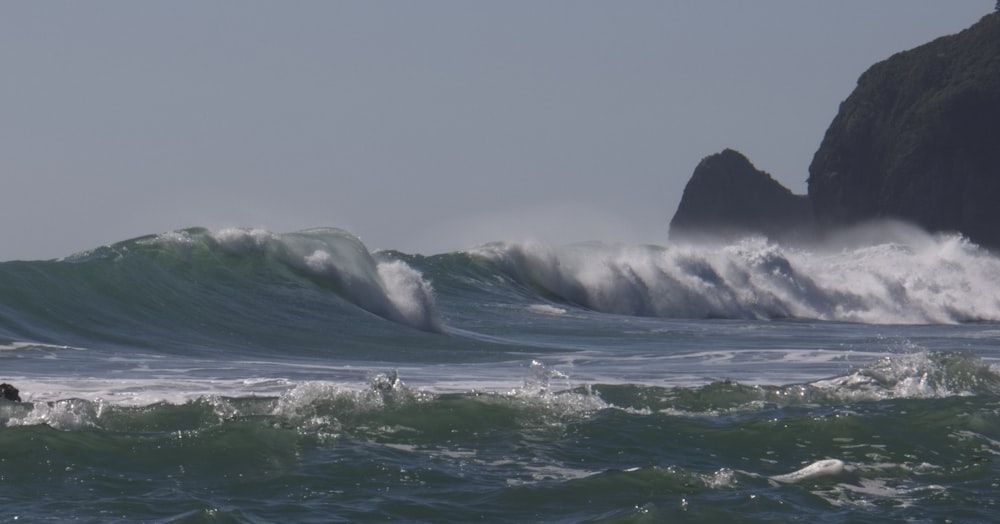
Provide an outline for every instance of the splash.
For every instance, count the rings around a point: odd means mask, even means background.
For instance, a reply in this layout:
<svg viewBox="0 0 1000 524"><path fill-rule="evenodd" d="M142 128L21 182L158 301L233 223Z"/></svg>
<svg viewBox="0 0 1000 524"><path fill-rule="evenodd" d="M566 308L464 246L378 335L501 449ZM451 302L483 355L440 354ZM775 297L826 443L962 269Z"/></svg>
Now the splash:
<svg viewBox="0 0 1000 524"><path fill-rule="evenodd" d="M954 352L933 352L922 351L908 354L885 356L843 376L815 382L809 385L812 397L817 398L828 396L841 400L879 400L899 398L940 398L986 394L991 395L1000 392L1000 373L995 366L985 362L979 357L970 353Z"/></svg>
<svg viewBox="0 0 1000 524"><path fill-rule="evenodd" d="M834 247L788 247L757 237L722 246L690 245L628 247L593 243L556 247L538 243L495 243L476 248L468 253L494 264L497 270L542 296L601 312L652 317L756 319L793 318L883 324L931 324L1000 320L1000 259L957 235L921 236L914 234L877 244L841 242Z"/></svg>

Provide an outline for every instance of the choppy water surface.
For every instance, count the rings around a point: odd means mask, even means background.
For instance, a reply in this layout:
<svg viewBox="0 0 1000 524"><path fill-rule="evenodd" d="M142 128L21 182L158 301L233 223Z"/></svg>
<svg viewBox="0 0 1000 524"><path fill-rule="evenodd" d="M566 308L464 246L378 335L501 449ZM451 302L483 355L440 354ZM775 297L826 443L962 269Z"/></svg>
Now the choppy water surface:
<svg viewBox="0 0 1000 524"><path fill-rule="evenodd" d="M465 252L425 257L369 250L346 231L327 229L280 235L262 230L190 230L131 240L58 261L0 262L0 379L20 387L23 403L0 402L0 519L33 522L348 522L389 520L439 522L775 522L989 522L997 510L1000 409L1000 259L957 237L909 237L903 241L793 249L754 239L726 246L647 246L491 244Z"/></svg>

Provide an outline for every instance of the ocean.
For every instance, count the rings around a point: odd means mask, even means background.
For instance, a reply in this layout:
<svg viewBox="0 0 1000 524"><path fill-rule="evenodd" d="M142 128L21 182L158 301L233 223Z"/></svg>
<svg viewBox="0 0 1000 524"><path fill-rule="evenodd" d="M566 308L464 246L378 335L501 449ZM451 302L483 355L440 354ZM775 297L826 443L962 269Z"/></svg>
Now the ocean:
<svg viewBox="0 0 1000 524"><path fill-rule="evenodd" d="M994 522L1000 507L1000 258L956 235L850 235L813 246L783 246L758 237L717 244L618 245L598 242L556 246L537 242L499 242L433 257L370 249L350 232L332 228L283 233L252 229L191 229L131 239L57 260L0 262L0 380L18 387L22 402L0 401L0 522L262 523L267 522L810 522Z"/></svg>

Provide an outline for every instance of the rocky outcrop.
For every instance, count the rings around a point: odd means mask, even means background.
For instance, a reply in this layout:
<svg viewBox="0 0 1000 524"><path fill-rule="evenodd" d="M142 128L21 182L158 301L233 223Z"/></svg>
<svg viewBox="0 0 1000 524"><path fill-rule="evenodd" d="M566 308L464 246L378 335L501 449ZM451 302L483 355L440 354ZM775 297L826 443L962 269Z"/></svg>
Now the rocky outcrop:
<svg viewBox="0 0 1000 524"><path fill-rule="evenodd" d="M846 225L876 218L895 218L909 221L932 231L959 231L981 245L1000 247L1000 14L991 14L959 34L943 37L909 51L901 52L871 67L860 78L855 90L841 105L809 167L808 194L819 223L828 226Z"/></svg>
<svg viewBox="0 0 1000 524"><path fill-rule="evenodd" d="M5 383L0 383L0 398L12 401L20 402L21 400L18 389L12 385Z"/></svg>
<svg viewBox="0 0 1000 524"><path fill-rule="evenodd" d="M760 233L777 240L799 240L823 231L877 219L894 219L909 222L931 231L957 231L985 247L1000 248L1000 12L989 15L959 34L943 37L874 65L859 78L857 88L841 105L809 167L808 197L794 195L766 174L754 168L744 156L730 149L703 159L689 182L670 227L671 239L703 235L727 238Z"/></svg>
<svg viewBox="0 0 1000 524"><path fill-rule="evenodd" d="M759 170L742 154L730 148L707 157L699 163L685 188L680 204L670 224L670 239L687 240L704 237L728 239L759 233L775 240L793 240L808 234L812 227L811 207L806 196L794 194L765 172Z"/></svg>

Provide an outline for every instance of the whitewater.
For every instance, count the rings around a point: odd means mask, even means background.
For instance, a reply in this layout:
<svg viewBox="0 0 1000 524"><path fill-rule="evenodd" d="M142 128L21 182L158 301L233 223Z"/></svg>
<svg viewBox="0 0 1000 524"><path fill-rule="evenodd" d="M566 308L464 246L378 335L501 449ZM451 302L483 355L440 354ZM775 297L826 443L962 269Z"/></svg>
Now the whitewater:
<svg viewBox="0 0 1000 524"><path fill-rule="evenodd" d="M349 231L329 227L281 234L260 229L186 229L134 238L56 260L0 262L0 381L19 387L22 402L0 401L0 519L32 522L361 522L391 520L411 522L775 522L990 522L995 512L1000 451L1000 257L958 235L929 235L897 223L837 234L813 245L783 245L758 236L727 242L626 245L595 242L558 246L534 241L489 243L458 252L428 256L370 249Z"/></svg>

